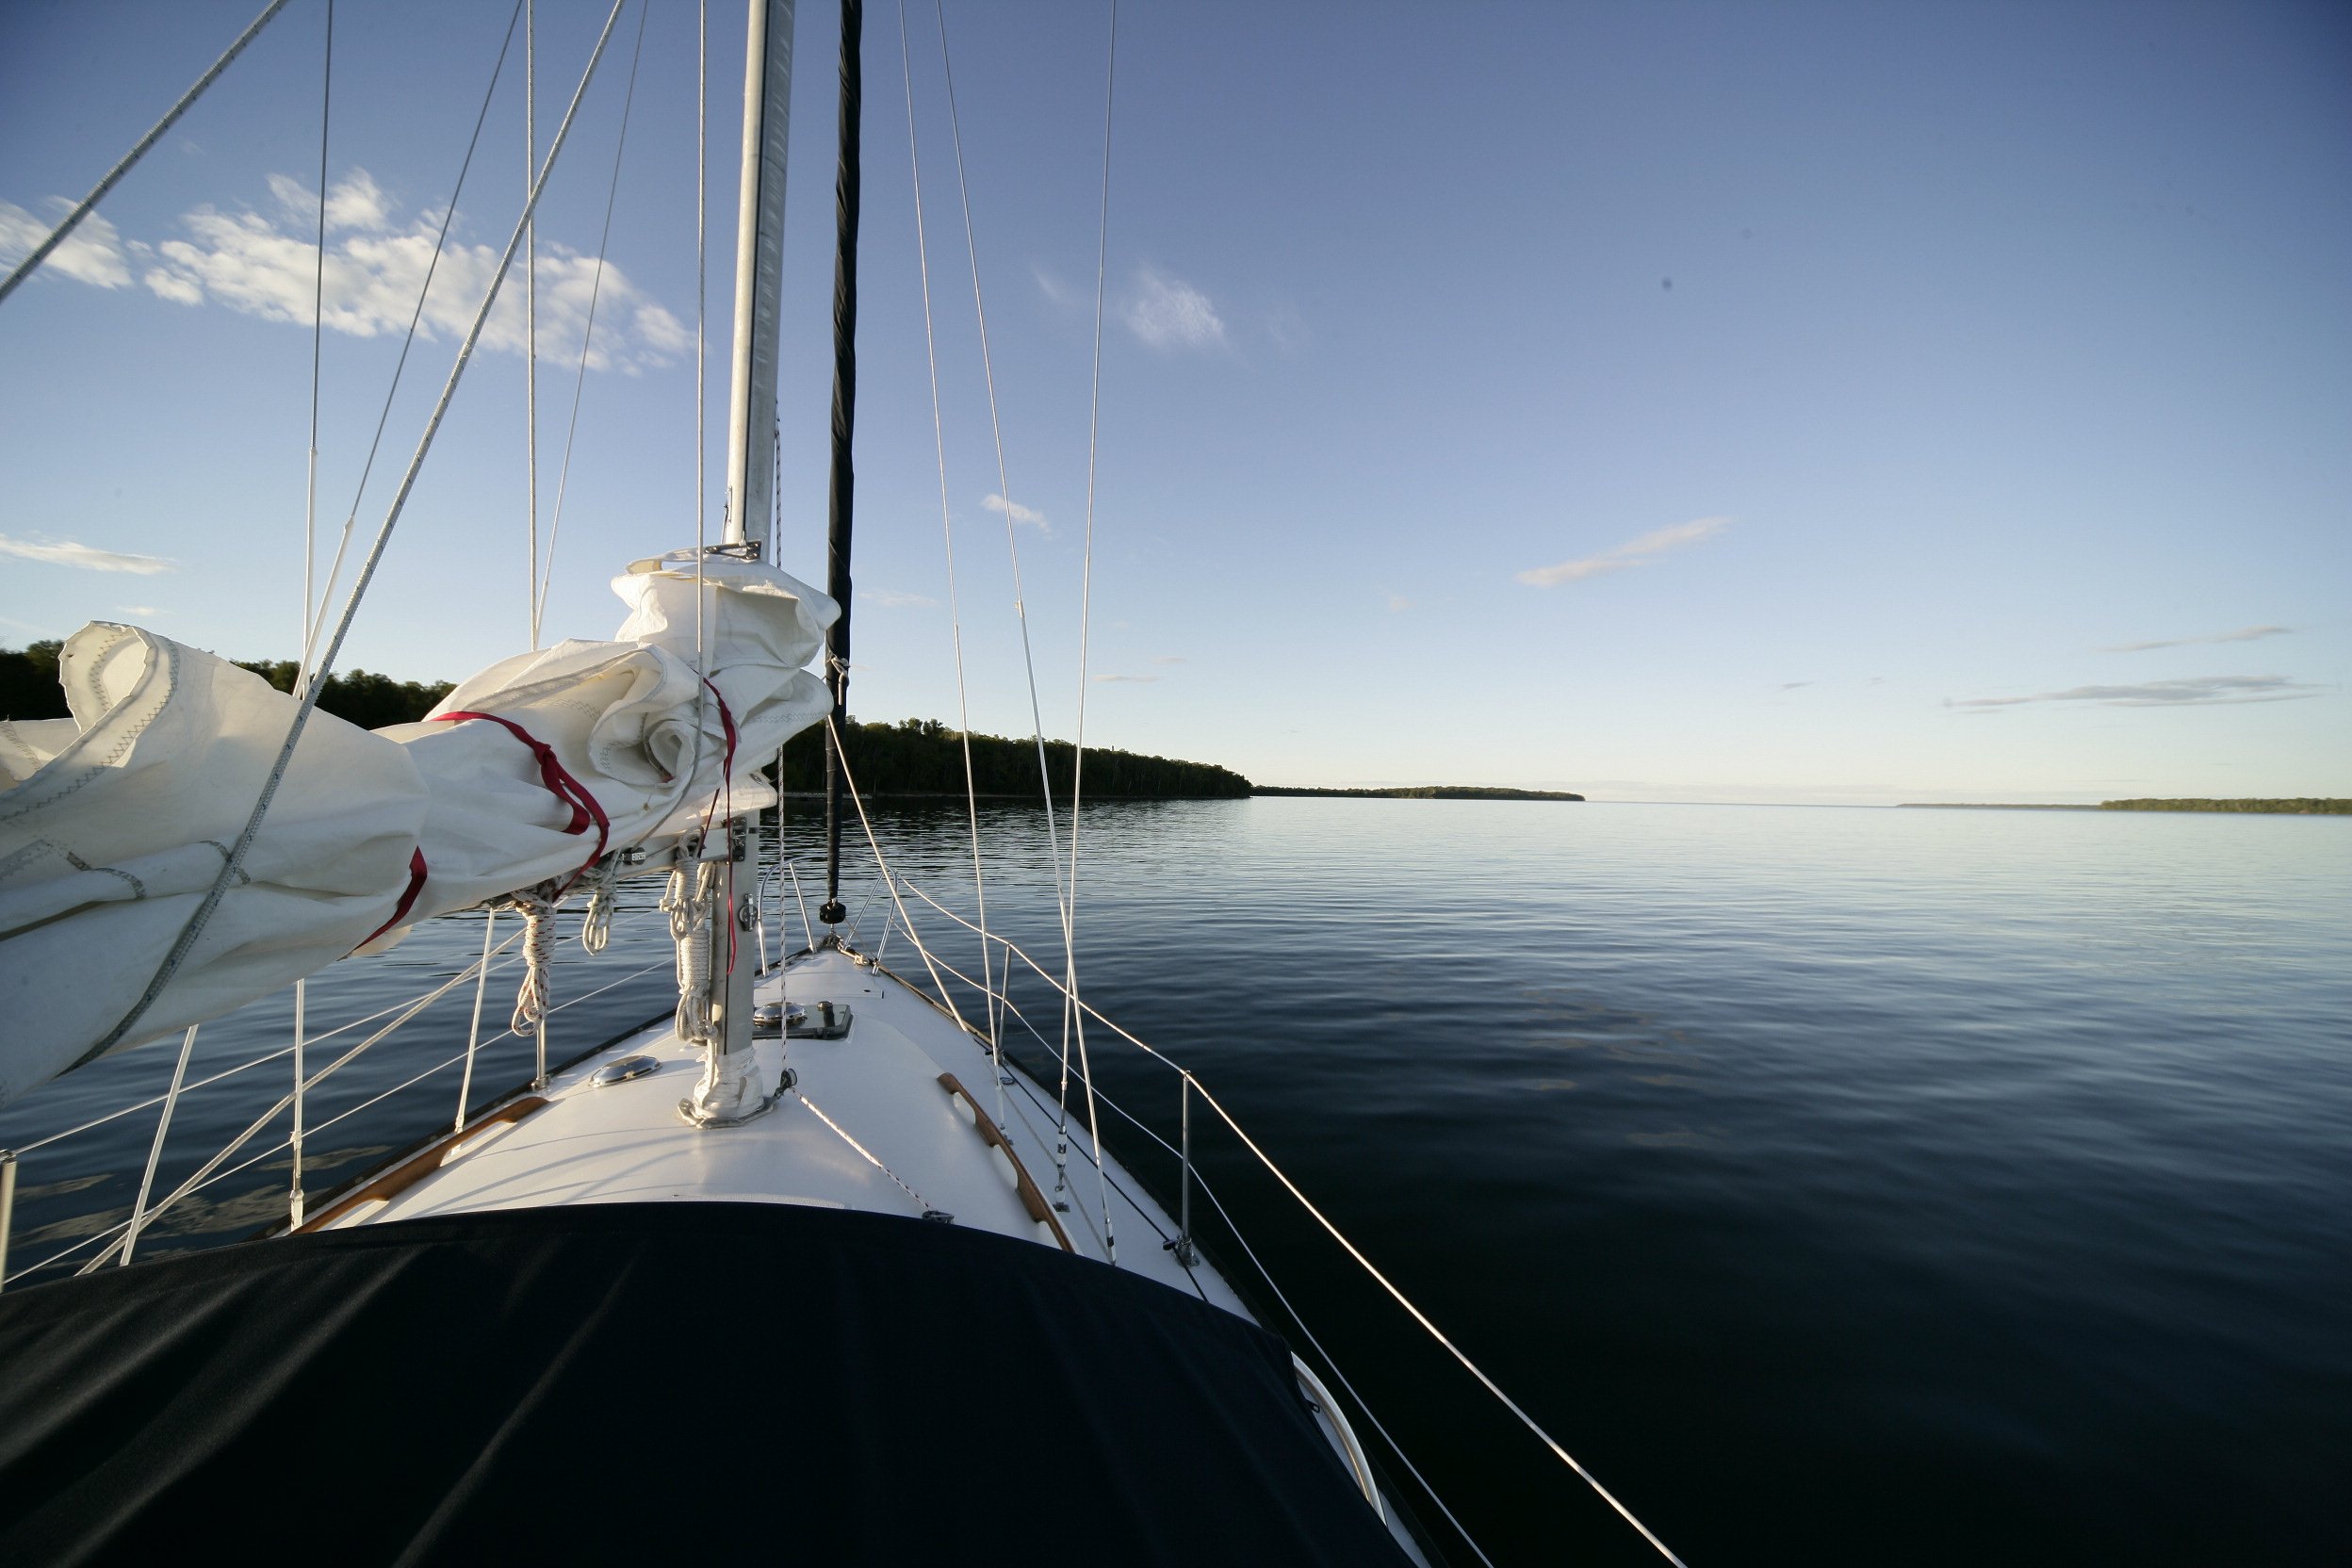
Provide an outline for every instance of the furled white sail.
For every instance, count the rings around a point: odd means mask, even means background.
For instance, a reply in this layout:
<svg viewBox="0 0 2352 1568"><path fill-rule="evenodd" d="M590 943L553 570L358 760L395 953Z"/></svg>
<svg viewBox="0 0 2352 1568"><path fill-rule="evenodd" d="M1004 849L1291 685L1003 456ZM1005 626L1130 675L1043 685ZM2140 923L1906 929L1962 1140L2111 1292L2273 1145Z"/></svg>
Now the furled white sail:
<svg viewBox="0 0 2352 1568"><path fill-rule="evenodd" d="M235 1008L421 920L523 890L558 891L601 857L769 804L774 794L757 774L787 738L824 716L830 698L808 665L839 610L829 597L766 565L714 554L697 564L692 551L635 563L613 584L632 612L613 642L572 641L504 661L458 686L426 722L370 732L315 711L237 877L160 995L117 1047L146 1041ZM211 655L131 627L92 622L65 644L58 664L73 717L0 727L0 1105L78 1062L131 1011L220 872L280 750L297 704L257 678Z"/></svg>

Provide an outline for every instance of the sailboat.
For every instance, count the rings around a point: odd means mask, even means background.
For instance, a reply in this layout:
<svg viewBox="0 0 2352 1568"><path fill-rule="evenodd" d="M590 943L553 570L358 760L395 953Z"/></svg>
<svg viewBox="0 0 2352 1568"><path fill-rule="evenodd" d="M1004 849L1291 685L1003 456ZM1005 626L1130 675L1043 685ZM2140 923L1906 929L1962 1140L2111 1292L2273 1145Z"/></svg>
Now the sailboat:
<svg viewBox="0 0 2352 1568"><path fill-rule="evenodd" d="M751 0L726 539L632 562L614 581L630 612L616 637L514 655L460 684L424 723L365 732L316 710L359 591L298 696L148 629L93 622L59 659L73 718L9 727L0 751L0 997L13 1030L0 1049L0 1095L14 1097L106 1053L182 1034L173 1097L201 1022L441 915L482 907L520 917L528 969L517 1027L539 1029L533 1079L462 1112L455 1124L305 1205L252 1243L131 1264L149 1197L80 1276L0 1294L0 1554L11 1562L146 1560L199 1544L261 1558L378 1561L699 1557L820 1561L1433 1562L1443 1558L1398 1501L1326 1380L1269 1330L1194 1234L1188 1145L1172 1211L1003 1047L997 980L968 1014L931 949L915 944L928 985L845 936L838 858L853 814L872 842L840 738L847 719L848 433L840 397L828 591L774 566L763 433L773 422L792 0ZM680 983L675 1017L565 1063L547 1062L544 1028L556 904L587 899L590 924L635 877L663 878ZM757 816L776 798L761 770L792 733L828 729L831 883L806 948L760 965ZM855 214L858 6L846 0L842 34L844 211ZM498 295L494 280L433 418L436 426ZM564 139L559 131L514 233L518 242ZM397 500L358 575L362 592L398 517ZM1075 1014L1095 1017L1063 976L1038 972ZM854 324L854 226L839 253ZM886 868L899 930L916 929Z"/></svg>

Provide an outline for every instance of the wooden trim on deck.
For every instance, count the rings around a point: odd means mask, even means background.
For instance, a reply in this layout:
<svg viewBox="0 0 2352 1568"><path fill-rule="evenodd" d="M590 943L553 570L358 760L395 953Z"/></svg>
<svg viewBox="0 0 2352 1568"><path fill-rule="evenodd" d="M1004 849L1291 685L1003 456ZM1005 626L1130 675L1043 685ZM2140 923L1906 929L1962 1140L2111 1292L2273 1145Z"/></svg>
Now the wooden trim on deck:
<svg viewBox="0 0 2352 1568"><path fill-rule="evenodd" d="M296 1234L322 1230L367 1201L390 1200L438 1169L449 1155L462 1143L495 1125L515 1123L551 1103L547 1098L533 1095L507 1102L480 1116L464 1128L440 1138L417 1153L351 1189L297 1229Z"/></svg>
<svg viewBox="0 0 2352 1568"><path fill-rule="evenodd" d="M1025 1209L1034 1220L1047 1225L1064 1251L1077 1251L1054 1212L995 1122L952 1072L941 1072L937 1082L954 1096L962 1100L973 1115L975 1126L986 1144L1000 1151L1009 1162L1017 1177L1017 1190Z"/></svg>

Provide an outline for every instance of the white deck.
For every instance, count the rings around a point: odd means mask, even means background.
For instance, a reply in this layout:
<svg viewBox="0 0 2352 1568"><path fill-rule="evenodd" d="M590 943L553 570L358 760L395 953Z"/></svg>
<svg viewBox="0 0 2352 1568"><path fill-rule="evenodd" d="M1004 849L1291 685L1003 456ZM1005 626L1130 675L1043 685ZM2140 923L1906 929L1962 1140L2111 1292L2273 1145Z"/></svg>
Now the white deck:
<svg viewBox="0 0 2352 1568"><path fill-rule="evenodd" d="M698 1054L663 1027L620 1043L555 1076L543 1096L549 1102L514 1122L492 1122L455 1143L435 1168L387 1200L368 1201L328 1220L326 1228L458 1213L565 1204L680 1200L801 1203L920 1217L927 1208L954 1216L953 1223L1058 1247L1053 1229L1033 1219L1021 1200L1012 1168L939 1078L950 1072L994 1119L1046 1200L1070 1205L1055 1215L1076 1253L1106 1259L1082 1104L1072 1102L1068 1190L1054 1192L1054 1096L1009 1066L1000 1094L986 1048L909 987L844 953L828 949L803 956L760 982L758 1000L848 1005L855 1021L844 1039L758 1042L761 1079L772 1086L788 1061L799 1081L773 1110L739 1127L695 1128L678 1110L700 1071ZM1248 1317L1234 1291L1205 1262L1186 1270L1163 1245L1177 1226L1116 1160L1105 1160L1119 1264ZM658 1071L602 1087L590 1082L596 1069L631 1054L658 1059Z"/></svg>

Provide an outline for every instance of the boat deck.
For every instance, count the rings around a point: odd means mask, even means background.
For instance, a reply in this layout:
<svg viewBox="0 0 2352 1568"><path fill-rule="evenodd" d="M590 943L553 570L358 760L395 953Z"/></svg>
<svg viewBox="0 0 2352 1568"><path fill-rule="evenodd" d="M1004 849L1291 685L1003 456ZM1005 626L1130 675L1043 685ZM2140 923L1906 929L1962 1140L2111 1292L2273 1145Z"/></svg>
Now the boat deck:
<svg viewBox="0 0 2352 1568"><path fill-rule="evenodd" d="M758 1041L760 1078L772 1086L789 1064L798 1080L766 1113L735 1127L694 1127L678 1110L702 1069L698 1051L659 1025L569 1067L539 1092L494 1106L456 1137L440 1142L319 1211L312 1228L326 1229L470 1212L558 1205L678 1200L792 1203L905 1216L947 1215L952 1222L1106 1260L1091 1150L1073 1104L1067 1190L1054 1193L1054 1096L1007 1064L996 1083L987 1049L915 989L860 956L827 948L795 956L759 982L757 1001L849 1007L852 1022L843 1038ZM1233 1289L1204 1262L1185 1267L1164 1244L1177 1226L1115 1158L1103 1164L1120 1266L1250 1317ZM621 1082L597 1084L597 1071L629 1055L651 1058L654 1070Z"/></svg>

